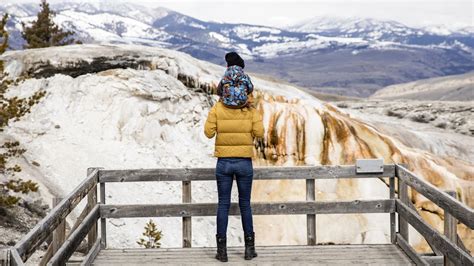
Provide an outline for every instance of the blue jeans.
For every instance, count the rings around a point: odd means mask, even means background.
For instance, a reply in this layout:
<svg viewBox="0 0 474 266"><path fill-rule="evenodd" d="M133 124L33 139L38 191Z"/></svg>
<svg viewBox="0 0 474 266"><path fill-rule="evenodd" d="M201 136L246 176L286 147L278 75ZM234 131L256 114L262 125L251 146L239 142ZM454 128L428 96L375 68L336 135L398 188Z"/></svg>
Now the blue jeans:
<svg viewBox="0 0 474 266"><path fill-rule="evenodd" d="M235 174L239 195L239 203L242 225L245 235L253 234L253 225L252 212L250 204L251 191L253 178L253 168L251 158L218 158L216 169L216 176L218 192L217 225L217 235L224 237L226 234L228 223L228 216L229 212L233 179Z"/></svg>

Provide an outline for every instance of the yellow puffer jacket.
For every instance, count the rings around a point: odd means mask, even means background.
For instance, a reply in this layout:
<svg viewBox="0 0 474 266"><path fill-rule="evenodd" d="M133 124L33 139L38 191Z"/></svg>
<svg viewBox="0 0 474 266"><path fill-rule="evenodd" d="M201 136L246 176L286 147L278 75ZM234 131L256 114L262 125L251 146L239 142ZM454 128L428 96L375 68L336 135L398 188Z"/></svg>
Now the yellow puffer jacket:
<svg viewBox="0 0 474 266"><path fill-rule="evenodd" d="M264 133L262 118L255 108L232 109L225 107L222 102L217 102L212 108L209 113L205 126L205 134L208 138L212 138L217 134L215 144L215 157L253 157L253 146L254 148L253 140L255 137L262 138Z"/></svg>

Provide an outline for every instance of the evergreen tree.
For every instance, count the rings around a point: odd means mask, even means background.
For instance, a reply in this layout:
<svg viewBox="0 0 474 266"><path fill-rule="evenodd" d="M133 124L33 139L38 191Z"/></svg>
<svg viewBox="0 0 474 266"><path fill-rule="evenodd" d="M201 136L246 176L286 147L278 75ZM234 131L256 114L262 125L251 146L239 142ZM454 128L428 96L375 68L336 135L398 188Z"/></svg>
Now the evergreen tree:
<svg viewBox="0 0 474 266"><path fill-rule="evenodd" d="M30 180L24 180L15 176L22 170L20 166L11 162L20 157L27 151L23 149L18 141L12 142L4 142L0 147L0 210L4 207L10 207L18 203L21 198L18 194L25 194L38 191L38 185ZM18 84L22 80L13 81L6 79L0 80L0 132L3 132L3 129L8 126L9 121L17 121L23 116L30 112L31 107L39 102L41 98L45 96L45 91L41 90L35 93L31 96L27 98L11 97L6 97L9 88Z"/></svg>
<svg viewBox="0 0 474 266"><path fill-rule="evenodd" d="M26 26L23 22L23 30L22 37L26 40L27 44L23 47L27 49L48 47L55 46L61 46L71 44L75 41L71 37L74 33L70 31L63 31L59 26L54 23L53 18L55 15L54 11L51 10L46 0L42 0L40 5L41 9L37 16L36 20L32 22L30 26Z"/></svg>
<svg viewBox="0 0 474 266"><path fill-rule="evenodd" d="M4 14L0 22L0 55L4 53L8 47L8 43L9 35L6 29L6 25L8 18L8 14ZM3 71L3 63L4 62L0 61L0 72Z"/></svg>
<svg viewBox="0 0 474 266"><path fill-rule="evenodd" d="M140 238L138 242L136 243L145 248L160 248L161 244L160 242L162 235L162 231L158 230L157 225L150 219L148 223L147 223L144 228L146 230L142 233L143 237L144 238Z"/></svg>
<svg viewBox="0 0 474 266"><path fill-rule="evenodd" d="M17 173L21 172L21 167L17 164L12 163L13 159L21 157L27 150L21 148L19 142L15 141L11 142L4 142L0 147L0 177L2 177L0 181L0 209L6 207L10 207L18 203L21 198L17 194L26 194L38 191L38 185L34 182L30 180L25 181L16 177ZM4 62L0 60L0 132L3 132L3 129L8 126L9 121L18 121L19 118L30 112L31 107L39 102L39 100L46 94L42 90L27 98L11 97L6 96L8 90L11 85L18 85L21 79L14 81L4 78L3 67ZM5 14L0 21L0 55L4 53L8 47L8 43L9 35L6 29L6 25L8 18L8 14Z"/></svg>

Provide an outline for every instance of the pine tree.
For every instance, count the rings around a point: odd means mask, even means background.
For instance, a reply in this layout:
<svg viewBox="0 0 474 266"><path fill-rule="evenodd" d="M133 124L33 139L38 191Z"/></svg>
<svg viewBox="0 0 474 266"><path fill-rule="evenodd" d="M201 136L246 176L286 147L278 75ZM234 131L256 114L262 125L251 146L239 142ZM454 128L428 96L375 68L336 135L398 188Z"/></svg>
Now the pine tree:
<svg viewBox="0 0 474 266"><path fill-rule="evenodd" d="M141 234L145 237L144 238L140 238L137 242L137 244L146 248L160 248L161 244L160 241L162 236L162 232L157 229L157 225L150 219L148 223L144 226L145 231Z"/></svg>
<svg viewBox="0 0 474 266"><path fill-rule="evenodd" d="M27 150L20 148L20 143L16 141L13 142L6 142L0 145L0 175L6 178L0 181L0 208L13 206L19 202L20 197L12 193L19 193L26 194L38 191L38 185L30 180L25 181L21 179L16 178L16 174L21 172L21 168L18 164L12 165L11 160L22 156ZM25 114L29 113L32 106L38 103L45 94L42 90L35 93L31 96L27 98L10 97L6 97L8 90L11 85L18 85L20 80L13 81L2 77L3 73L3 61L0 60L0 131L1 133L11 120L16 121ZM8 18L8 14L4 14L0 22L0 54L4 53L8 47L8 43L9 35L6 29L6 25Z"/></svg>
<svg viewBox="0 0 474 266"><path fill-rule="evenodd" d="M9 34L8 33L6 29L6 25L8 18L8 14L4 14L1 21L0 22L0 55L4 53L8 47ZM3 70L3 61L0 61L0 72L4 71Z"/></svg>
<svg viewBox="0 0 474 266"><path fill-rule="evenodd" d="M61 46L70 44L74 43L74 39L71 37L74 33L70 31L63 31L59 26L54 23L53 18L55 15L54 11L51 10L46 0L42 0L40 5L41 9L37 15L37 19L32 22L30 26L26 26L23 22L23 30L22 37L26 40L27 44L23 47L27 49L37 48L41 48L55 46Z"/></svg>
<svg viewBox="0 0 474 266"><path fill-rule="evenodd" d="M4 177L0 182L0 208L5 207L10 207L18 203L21 198L13 193L27 194L30 192L36 192L38 189L38 185L30 180L25 181L16 177L16 175L23 169L17 164L12 165L11 161L22 156L27 151L20 147L20 143L16 141L13 142L6 142L0 145L0 175ZM45 91L41 90L26 98L11 97L11 98L5 96L8 90L11 85L17 85L21 80L13 81L5 79L0 82L0 132L2 132L4 128L8 126L9 121L18 121L23 116L30 112L31 107L39 102L41 98L45 96Z"/></svg>

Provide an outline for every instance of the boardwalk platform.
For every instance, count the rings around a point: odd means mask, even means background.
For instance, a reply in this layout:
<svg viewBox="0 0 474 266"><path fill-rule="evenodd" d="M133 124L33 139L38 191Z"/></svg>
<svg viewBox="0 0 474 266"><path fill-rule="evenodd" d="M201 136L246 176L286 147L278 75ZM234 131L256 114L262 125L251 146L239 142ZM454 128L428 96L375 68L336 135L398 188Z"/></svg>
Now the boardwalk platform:
<svg viewBox="0 0 474 266"><path fill-rule="evenodd" d="M323 245L315 246L279 246L257 247L258 257L250 261L244 260L243 247L230 247L228 250L229 262L225 264L238 265L280 265L285 264L290 265L303 265L307 264L328 265L415 265L401 249L397 245L391 244L375 245ZM174 249L111 249L101 250L92 265L167 265L224 265L214 258L216 252L216 248L176 248Z"/></svg>
<svg viewBox="0 0 474 266"><path fill-rule="evenodd" d="M307 264L338 265L474 265L474 259L457 233L457 226L461 223L470 229L474 230L474 210L456 199L456 193L442 191L425 180L417 176L403 165L393 164L383 164L382 160L357 160L356 165L330 166L262 167L254 168L254 180L306 179L306 201L252 202L253 215L306 215L307 246L281 246L257 247L258 257L251 261L243 260L243 247L229 247L229 264L272 265L303 265ZM12 248L0 251L0 265L13 266L23 266L36 250L48 242L48 248L39 265L53 266L74 265L155 265L159 264L188 265L209 265L221 263L214 259L215 248L193 248L192 217L216 216L217 202L196 202L192 200L191 181L215 181L215 168L141 169L108 170L100 168L88 168L86 179L65 198L55 201L56 205L46 217L41 221L20 241ZM107 243L107 219L146 218L150 217L182 217L182 248L170 249L116 249ZM389 221L386 225L390 238L387 244L373 245L317 245L316 219L321 214L359 214L376 213L388 216ZM182 182L182 201L174 203L136 204L111 204L106 202L108 183L159 182ZM345 179L365 179L374 177L388 186L387 196L377 199L366 199L321 201L316 198L316 179ZM440 232L423 219L410 197L415 190L442 209L444 218L444 230ZM409 240L409 226L418 231L433 251L419 255ZM86 205L68 233L66 229L66 218L83 200ZM85 238L87 245L87 254L80 260L71 258ZM230 215L239 215L238 203L231 203Z"/></svg>

